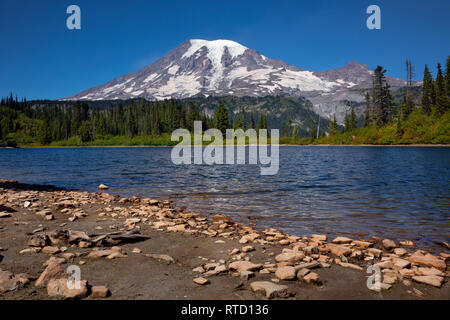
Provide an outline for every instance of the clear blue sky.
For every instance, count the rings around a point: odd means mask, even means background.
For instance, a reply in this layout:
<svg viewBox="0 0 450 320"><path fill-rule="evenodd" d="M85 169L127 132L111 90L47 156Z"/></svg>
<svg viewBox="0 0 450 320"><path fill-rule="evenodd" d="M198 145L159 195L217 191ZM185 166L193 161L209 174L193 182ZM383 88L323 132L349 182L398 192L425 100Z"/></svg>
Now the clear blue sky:
<svg viewBox="0 0 450 320"><path fill-rule="evenodd" d="M388 70L389 76L404 77L404 59L409 57L416 68L417 80L422 78L424 64L428 63L434 72L437 62L445 63L446 56L450 54L450 0L419 1L411 0L370 1L360 0L325 1L321 0L265 1L236 0L178 1L129 0L125 1L74 0L68 1L0 0L0 95L4 96L12 92L20 97L25 96L29 99L54 99L71 95L96 85L102 84L120 75L135 71L155 61L186 40L196 38L211 40L218 39L228 39L236 41L269 57L283 60L298 67L318 71L344 66L348 61L355 60L372 68L382 64ZM78 4L81 9L82 30L69 31L66 27L66 8L71 4ZM366 25L366 9L372 3L381 7L381 30L367 30Z"/></svg>

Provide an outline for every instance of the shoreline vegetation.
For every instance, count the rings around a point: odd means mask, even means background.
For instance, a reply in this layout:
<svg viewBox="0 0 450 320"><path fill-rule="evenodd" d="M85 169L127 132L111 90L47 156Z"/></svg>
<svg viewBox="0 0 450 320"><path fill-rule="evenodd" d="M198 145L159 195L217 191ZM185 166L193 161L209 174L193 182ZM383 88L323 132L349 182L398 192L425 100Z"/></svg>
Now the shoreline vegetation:
<svg viewBox="0 0 450 320"><path fill-rule="evenodd" d="M226 216L197 214L178 207L173 201L146 198L113 196L105 191L110 187L101 184L97 193L64 189L51 186L33 185L0 179L0 299L94 299L110 297L114 299L181 299L259 299L263 298L332 299L449 299L449 244L442 242L442 249L433 253L417 248L413 241L406 239L384 239L374 236L363 239L352 239L345 236L330 237L325 234L296 236L281 232L273 228L261 229L252 223L241 224ZM82 267L82 284L80 289L68 289L65 285L67 276L64 271L69 265ZM381 269L379 286L368 285L366 269L372 266Z"/></svg>
<svg viewBox="0 0 450 320"><path fill-rule="evenodd" d="M312 146L316 145L321 146L450 146L450 110L441 116L431 115L427 117L422 110L418 109L410 113L407 120L400 123L391 123L382 127L374 125L368 126L317 138L310 137L296 138L283 136L279 138L279 145L284 146ZM109 136L84 142L76 135L65 140L53 141L47 144L42 144L37 138L25 137L10 135L11 139L14 143L0 145L0 147L112 147L122 146L124 147L141 146L174 146L178 144L178 141L172 141L169 132L158 136L144 135L130 137L125 135L121 136ZM215 142L204 141L203 146L207 145ZM267 144L271 143L270 136L267 140ZM248 137L245 144L248 145Z"/></svg>
<svg viewBox="0 0 450 320"><path fill-rule="evenodd" d="M364 115L356 116L356 106L349 105L343 124L337 122L335 114L328 119L322 118L314 112L312 107L298 106L288 110L284 106L288 98L281 96L269 97L270 104L261 109L248 105L248 97L232 99L228 97L218 97L214 100L205 98L177 100L149 101L142 99L135 99L123 101L103 101L99 104L85 101L38 101L28 102L25 98L20 101L11 95L0 100L0 146L13 147L49 146L53 147L74 146L172 146L179 143L171 140L171 135L174 130L181 128L194 132L194 121L202 121L203 130L215 128L225 134L227 129L269 129L279 128L280 145L401 145L427 144L450 145L450 55L446 62L445 73L438 62L437 71L434 79L426 64L420 94L415 94L418 88L411 78L412 71L411 61L406 61L408 78L405 82L405 87L400 90L400 95L393 96L385 75L386 70L379 65L373 72L372 88L361 89L361 95L365 96L365 103L360 103L360 107L365 107ZM270 110L285 110L285 114L281 111L271 116ZM294 109L302 110L301 117Z"/></svg>
<svg viewBox="0 0 450 320"><path fill-rule="evenodd" d="M426 64L420 95L416 95L417 87L411 79L412 67L410 60L406 61L408 77L401 91L401 96L393 96L385 75L386 70L379 65L373 72L372 88L361 89L361 95L365 96L365 110L363 115L356 116L355 106L349 106L343 124L338 123L334 114L329 119L323 118L314 113L312 107L298 106L303 112L301 117L292 110L270 116L269 110L281 110L287 98L282 96L270 97L270 104L261 109L248 105L248 99L233 100L228 97L219 97L215 100L207 99L195 99L152 101L137 99L122 101L103 101L99 104L83 101L38 101L28 102L25 98L20 101L11 95L0 100L0 147L17 147L48 146L52 147L87 146L172 146L179 143L171 140L171 135L174 130L181 128L194 132L194 121L201 121L205 131L214 128L220 130L224 136L227 129L268 129L279 128L280 145L429 145L450 145L450 55L446 62L445 73L438 62L436 75L434 79ZM238 102L243 104L240 108Z"/></svg>

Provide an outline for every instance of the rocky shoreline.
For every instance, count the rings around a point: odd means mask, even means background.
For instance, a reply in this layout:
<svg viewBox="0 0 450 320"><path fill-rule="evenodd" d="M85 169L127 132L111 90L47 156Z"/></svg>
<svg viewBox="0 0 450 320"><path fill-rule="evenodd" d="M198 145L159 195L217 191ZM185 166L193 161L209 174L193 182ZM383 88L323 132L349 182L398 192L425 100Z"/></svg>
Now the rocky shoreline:
<svg viewBox="0 0 450 320"><path fill-rule="evenodd" d="M98 193L68 190L47 186L31 185L0 179L0 299L263 299L267 298L298 299L450 299L448 262L450 257L448 245L437 256L415 247L413 241L398 241L373 237L369 239L352 239L342 236L330 239L325 235L292 236L273 229L257 230L221 215L209 216L197 214L178 207L171 201L136 197L124 198L106 193L107 186L102 185ZM74 268L81 271L80 286L74 289L67 287L68 268ZM378 285L373 280L377 280L377 269L380 273Z"/></svg>

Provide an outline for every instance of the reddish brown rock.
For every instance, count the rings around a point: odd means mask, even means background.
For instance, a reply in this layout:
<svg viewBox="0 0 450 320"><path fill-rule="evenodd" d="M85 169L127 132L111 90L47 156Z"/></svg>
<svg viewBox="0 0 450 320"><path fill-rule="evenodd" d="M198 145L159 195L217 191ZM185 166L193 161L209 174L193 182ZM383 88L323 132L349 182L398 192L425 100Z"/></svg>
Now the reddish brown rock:
<svg viewBox="0 0 450 320"><path fill-rule="evenodd" d="M352 242L354 240L346 237L338 236L340 237L336 237L332 242L336 244L347 244Z"/></svg>
<svg viewBox="0 0 450 320"><path fill-rule="evenodd" d="M52 279L48 282L47 287L47 292L49 296L54 297L61 297L67 299L80 299L86 297L88 293L87 281L83 280L79 281L78 287L75 286L74 288L69 287L68 282L66 278L61 278L59 279Z"/></svg>
<svg viewBox="0 0 450 320"><path fill-rule="evenodd" d="M209 283L210 281L207 279L202 277L198 277L198 278L193 279L193 282L199 285L205 285Z"/></svg>
<svg viewBox="0 0 450 320"><path fill-rule="evenodd" d="M243 271L253 271L258 270L262 268L262 265L260 264L255 264L248 261L237 261L230 263L228 267L230 270Z"/></svg>
<svg viewBox="0 0 450 320"><path fill-rule="evenodd" d="M426 284L431 285L437 287L441 287L444 280L444 278L439 276L430 275L428 276L414 276L412 279L417 282Z"/></svg>
<svg viewBox="0 0 450 320"><path fill-rule="evenodd" d="M396 243L392 240L388 239L384 239L382 242L384 248L389 251L397 247Z"/></svg>
<svg viewBox="0 0 450 320"><path fill-rule="evenodd" d="M289 297L289 294L288 287L284 285L280 285L267 281L257 281L250 284L251 289L255 292L262 292L265 294L266 298L271 299L277 297L281 298L285 298Z"/></svg>
<svg viewBox="0 0 450 320"><path fill-rule="evenodd" d="M109 296L110 294L110 293L109 289L105 286L92 286L91 291L91 297L94 298L105 298Z"/></svg>
<svg viewBox="0 0 450 320"><path fill-rule="evenodd" d="M288 266L284 266L286 267L281 267L276 270L275 275L278 279L283 280L294 280L296 277L296 270L294 267Z"/></svg>
<svg viewBox="0 0 450 320"><path fill-rule="evenodd" d="M351 254L352 252L353 251L349 248L344 246L333 244L327 244L326 246L330 251L330 252L336 256L340 256L342 255L347 256Z"/></svg>
<svg viewBox="0 0 450 320"><path fill-rule="evenodd" d="M423 255L418 252L416 252L408 258L409 261L413 263L417 263L417 264L430 267L434 267L441 270L445 270L446 269L446 265L445 261L431 255L427 255L427 256Z"/></svg>
<svg viewBox="0 0 450 320"><path fill-rule="evenodd" d="M304 258L304 256L305 256L303 252L295 251L286 251L276 256L275 259L278 262L285 262L289 264L292 264Z"/></svg>
<svg viewBox="0 0 450 320"><path fill-rule="evenodd" d="M309 272L308 274L303 277L303 278L305 282L311 284L309 283L320 285L321 283L320 277L317 273L313 272Z"/></svg>
<svg viewBox="0 0 450 320"><path fill-rule="evenodd" d="M35 286L39 287L42 286L46 286L50 280L60 278L67 278L68 276L63 268L60 263L55 262L51 262L46 268L35 282Z"/></svg>

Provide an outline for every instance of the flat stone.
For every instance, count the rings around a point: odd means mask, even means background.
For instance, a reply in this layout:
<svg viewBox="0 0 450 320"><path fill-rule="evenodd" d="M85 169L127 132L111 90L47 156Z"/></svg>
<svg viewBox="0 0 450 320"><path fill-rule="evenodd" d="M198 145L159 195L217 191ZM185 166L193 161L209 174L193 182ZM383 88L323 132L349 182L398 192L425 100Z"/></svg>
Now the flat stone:
<svg viewBox="0 0 450 320"><path fill-rule="evenodd" d="M309 272L308 274L303 277L303 279L306 283L310 284L311 283L320 285L321 283L320 277L317 273L313 272Z"/></svg>
<svg viewBox="0 0 450 320"><path fill-rule="evenodd" d="M208 271L205 274L204 272L204 276L214 276L227 271L227 267L224 265L219 265L212 270Z"/></svg>
<svg viewBox="0 0 450 320"><path fill-rule="evenodd" d="M401 246L409 248L413 248L415 246L413 242L414 241L405 240L407 241L401 241L399 242Z"/></svg>
<svg viewBox="0 0 450 320"><path fill-rule="evenodd" d="M392 240L388 239L384 239L382 242L384 248L389 251L397 247L396 243Z"/></svg>
<svg viewBox="0 0 450 320"><path fill-rule="evenodd" d="M68 278L68 275L63 268L60 263L56 262L54 262L49 264L36 281L35 284L36 287L46 286L50 280L54 279L63 278Z"/></svg>
<svg viewBox="0 0 450 320"><path fill-rule="evenodd" d="M393 269L398 270L406 268L408 268L410 265L411 264L410 261L404 259L396 258L398 259L394 259L394 262Z"/></svg>
<svg viewBox="0 0 450 320"><path fill-rule="evenodd" d="M164 254L145 254L145 256L152 258L157 260L167 262L165 263L170 264L175 263L175 259L168 255Z"/></svg>
<svg viewBox="0 0 450 320"><path fill-rule="evenodd" d="M167 231L178 232L185 232L187 229L187 225L185 224L178 224L180 225L171 226L167 228Z"/></svg>
<svg viewBox="0 0 450 320"><path fill-rule="evenodd" d="M445 261L433 256L429 255L425 256L417 252L416 252L408 258L409 261L413 263L417 263L417 264L430 267L434 267L441 270L445 270L446 269L446 265Z"/></svg>
<svg viewBox="0 0 450 320"><path fill-rule="evenodd" d="M276 270L275 275L278 279L283 280L294 280L296 277L296 270L294 267L288 266L284 266L286 267L281 267Z"/></svg>
<svg viewBox="0 0 450 320"><path fill-rule="evenodd" d="M297 272L297 278L299 279L303 279L303 277L307 275L309 272L310 274L310 270L305 268L301 269Z"/></svg>
<svg viewBox="0 0 450 320"><path fill-rule="evenodd" d="M354 240L346 237L338 236L340 237L336 237L332 242L336 244L347 244L352 242Z"/></svg>
<svg viewBox="0 0 450 320"><path fill-rule="evenodd" d="M193 282L199 285L205 285L211 282L207 279L202 277L198 277L198 278L193 279Z"/></svg>
<svg viewBox="0 0 450 320"><path fill-rule="evenodd" d="M298 270L306 268L307 269L314 269L312 268L320 267L320 263L316 261L311 261L313 262L304 263L297 265L294 266L295 269Z"/></svg>
<svg viewBox="0 0 450 320"><path fill-rule="evenodd" d="M382 251L378 249L374 248L368 248L367 251L367 253L371 256L378 258L381 257L382 253Z"/></svg>
<svg viewBox="0 0 450 320"><path fill-rule="evenodd" d="M374 266L379 268L382 269L392 269L393 267L393 262L390 260L386 260L384 261L379 262L375 264L374 265Z"/></svg>
<svg viewBox="0 0 450 320"><path fill-rule="evenodd" d="M196 273L201 273L205 272L205 269L201 266L194 268L192 271Z"/></svg>
<svg viewBox="0 0 450 320"><path fill-rule="evenodd" d="M251 262L247 261L236 261L231 263L230 263L228 267L230 270L243 271L253 271L258 270L262 268L262 265L260 264L255 264Z"/></svg>
<svg viewBox="0 0 450 320"><path fill-rule="evenodd" d="M26 248L20 251L19 254L33 254L38 253L42 250L39 248L36 247L32 248Z"/></svg>
<svg viewBox="0 0 450 320"><path fill-rule="evenodd" d="M435 268L433 268L419 267L416 272L417 275L420 276L445 276L445 273Z"/></svg>
<svg viewBox="0 0 450 320"><path fill-rule="evenodd" d="M255 273L251 271L239 271L239 275L242 280L248 280L256 275L255 274Z"/></svg>
<svg viewBox="0 0 450 320"><path fill-rule="evenodd" d="M94 298L105 298L109 296L110 294L110 293L109 289L105 286L92 286L91 291L91 297Z"/></svg>
<svg viewBox="0 0 450 320"><path fill-rule="evenodd" d="M97 258L106 257L118 251L110 249L108 249L106 250L94 250L90 252L87 256L89 258Z"/></svg>
<svg viewBox="0 0 450 320"><path fill-rule="evenodd" d="M49 239L47 235L41 234L36 234L38 235L33 235L28 241L28 246L33 247L45 247L48 243L49 245Z"/></svg>
<svg viewBox="0 0 450 320"><path fill-rule="evenodd" d="M285 298L289 297L289 294L288 287L284 285L280 285L267 281L255 281L257 282L252 282L250 285L251 289L255 292L262 292L265 294L266 298L271 299L277 297L281 298Z"/></svg>
<svg viewBox="0 0 450 320"><path fill-rule="evenodd" d="M14 276L11 272L0 269L0 294L5 292L12 291L17 289L20 283Z"/></svg>
<svg viewBox="0 0 450 320"><path fill-rule="evenodd" d="M67 261L63 258L58 258L53 256L51 257L43 263L43 266L47 267L48 266L53 263L60 264L60 265L65 263Z"/></svg>
<svg viewBox="0 0 450 320"><path fill-rule="evenodd" d="M361 270L359 271L363 270L363 268L355 264L343 262L339 263L339 265L346 268L350 268L356 270Z"/></svg>
<svg viewBox="0 0 450 320"><path fill-rule="evenodd" d="M391 284L383 283L385 282L381 282L377 284L375 284L372 286L368 287L370 291L371 290L373 291L380 292L382 290L389 290L392 286Z"/></svg>
<svg viewBox="0 0 450 320"><path fill-rule="evenodd" d="M427 275L429 276L416 276L412 277L413 280L417 282L426 284L434 286L439 288L440 287L441 287L444 280L444 278L439 276L431 275Z"/></svg>
<svg viewBox="0 0 450 320"><path fill-rule="evenodd" d="M398 278L394 274L388 273L390 274L384 274L383 277L383 283L390 284L390 285L394 284L397 280Z"/></svg>
<svg viewBox="0 0 450 320"><path fill-rule="evenodd" d="M300 260L304 258L305 256L303 252L293 251L288 251L280 254L275 257L275 261L280 262L286 262L290 264L293 264Z"/></svg>
<svg viewBox="0 0 450 320"><path fill-rule="evenodd" d="M394 250L394 254L399 255L397 256L402 256L406 254L408 252L405 249L401 248L395 248Z"/></svg>
<svg viewBox="0 0 450 320"><path fill-rule="evenodd" d="M327 244L326 246L330 251L330 252L336 256L347 256L351 254L352 252L352 250L350 248L343 246L335 244Z"/></svg>
<svg viewBox="0 0 450 320"><path fill-rule="evenodd" d="M106 258L111 260L112 259L119 258L123 258L127 256L125 255L120 252L117 251L107 256Z"/></svg>
<svg viewBox="0 0 450 320"><path fill-rule="evenodd" d="M311 237L313 240L320 241L326 241L327 237L326 235L312 234Z"/></svg>
<svg viewBox="0 0 450 320"><path fill-rule="evenodd" d="M74 258L77 256L73 253L65 253L61 254L61 257L67 260L69 260Z"/></svg>
<svg viewBox="0 0 450 320"><path fill-rule="evenodd" d="M356 240L355 239L352 243L356 246L361 249L366 249L373 245L371 242Z"/></svg>
<svg viewBox="0 0 450 320"><path fill-rule="evenodd" d="M49 296L54 297L62 297L66 299L80 299L86 297L88 293L87 282L86 280L79 281L79 288L69 288L67 279L63 278L58 279L52 279L48 282L47 287L47 292Z"/></svg>
<svg viewBox="0 0 450 320"><path fill-rule="evenodd" d="M98 187L98 189L102 190L106 190L110 188L108 186L104 184L100 184Z"/></svg>
<svg viewBox="0 0 450 320"><path fill-rule="evenodd" d="M411 277L415 275L415 274L414 270L408 269L403 269L399 270L400 275L402 275L404 277Z"/></svg>
<svg viewBox="0 0 450 320"><path fill-rule="evenodd" d="M60 252L60 249L58 247L50 246L45 246L46 247L42 248L42 251L40 252L47 254L56 254Z"/></svg>
<svg viewBox="0 0 450 320"><path fill-rule="evenodd" d="M245 246L240 250L243 252L250 252L255 250L256 249L252 246Z"/></svg>

